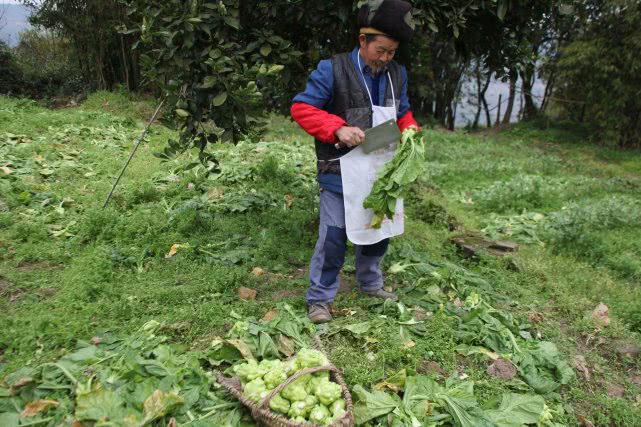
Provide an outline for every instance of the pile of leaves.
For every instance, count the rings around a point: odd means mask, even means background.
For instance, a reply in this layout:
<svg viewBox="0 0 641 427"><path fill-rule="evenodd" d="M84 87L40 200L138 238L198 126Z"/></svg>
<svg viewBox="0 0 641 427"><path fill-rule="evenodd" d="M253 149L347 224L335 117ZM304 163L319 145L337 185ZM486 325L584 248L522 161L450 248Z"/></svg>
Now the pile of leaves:
<svg viewBox="0 0 641 427"><path fill-rule="evenodd" d="M541 213L524 211L522 214L510 216L504 216L493 214L491 215L487 225L481 231L494 240L505 238L513 239L522 243L544 245L540 237L541 227L548 218Z"/></svg>
<svg viewBox="0 0 641 427"><path fill-rule="evenodd" d="M95 175L91 166L87 164L81 151L66 146L54 147L57 149L46 154L41 154L48 145L41 140L35 142L23 135L16 135L8 133L0 137L0 179L23 179L45 181L51 177L56 178L57 175L64 174L77 176L81 174L86 177Z"/></svg>
<svg viewBox="0 0 641 427"><path fill-rule="evenodd" d="M309 346L308 336L314 331L311 324L292 310L286 303L278 307L280 313L270 321L238 320L226 338L214 338L207 350L197 351L168 343L168 337L162 335L163 325L152 319L130 336L118 337L106 332L93 337L90 341L79 341L76 350L51 363L45 363L35 367L24 367L9 375L0 382L0 427L14 427L32 425L47 426L72 425L104 425L128 427L157 426L182 426L199 427L215 425L226 426L254 425L249 415L242 406L220 388L209 368L267 356L278 357L292 355L300 345ZM230 317L240 319L233 311Z"/></svg>
<svg viewBox="0 0 641 427"><path fill-rule="evenodd" d="M369 392L359 385L353 389L357 401L355 408L356 423L383 426L409 426L413 427L451 425L465 427L513 427L525 425L532 425L553 427L558 425L552 422L553 414L541 396L530 394L521 394L511 393L503 395L500 403L488 408L481 408L475 398L473 382L461 380L455 376L448 378L442 386L431 378L423 375L407 376L403 370L378 385L373 391ZM390 388L394 393L384 392Z"/></svg>
<svg viewBox="0 0 641 427"><path fill-rule="evenodd" d="M76 125L70 124L59 127L51 127L48 129L50 134L48 138L58 143L67 144L71 141L85 143L89 143L103 149L109 149L115 151L126 150L130 145L140 134L140 129L136 129L133 123L126 120L110 119L108 125L98 127L96 126Z"/></svg>
<svg viewBox="0 0 641 427"><path fill-rule="evenodd" d="M295 422L302 423L308 422L319 425L329 425L344 415L346 403L342 397L342 390L340 385L330 380L329 371L320 371L315 373L303 375L296 379L269 400L269 407L274 411L285 415ZM250 399L258 403L273 393L277 387L298 372L306 369L320 367L329 365L329 361L323 353L316 350L303 348L292 358L284 362L278 359L264 359L259 363L254 360L234 366L233 370L240 378L243 385L243 393Z"/></svg>
<svg viewBox="0 0 641 427"><path fill-rule="evenodd" d="M517 367L519 374L532 389L541 394L548 394L569 383L574 377L574 373L553 343L540 340L539 334L533 324L526 320L516 318L507 311L493 307L499 304L513 304L512 301L493 292L492 287L485 279L462 267L446 261L435 262L424 258L421 261L409 264L396 264L392 266L394 270L409 277L418 277L406 292L422 308L432 311L442 310L447 314L456 318L458 325L456 336L460 344L457 349L462 355L482 354L493 360L500 358L513 362ZM416 260L423 258L419 254L414 254ZM427 276L422 272L429 272Z"/></svg>
<svg viewBox="0 0 641 427"><path fill-rule="evenodd" d="M557 426L553 419L564 412L558 393L562 386L574 381L575 373L554 344L541 339L540 332L529 321L517 318L508 312L495 307L514 303L508 299L494 292L489 282L482 277L460 266L447 261L432 261L427 255L404 248L391 256L397 260L387 271L406 283L400 293L402 302L385 301L379 311L388 319L400 324L400 333L406 345L413 345L412 336L417 340L424 335L422 323L415 314L422 312L421 319L438 312L454 319L458 326L454 335L457 345L456 352L466 357L475 357L513 367L515 377L510 380L510 388L517 392L504 394L500 405L481 408L474 401L473 382L461 382L467 376L454 373L444 387L418 375L414 380L426 385L430 392L423 392L420 398L401 398L382 393L388 389L397 393L403 390L406 373L396 375L378 384L378 391L369 393L358 387L353 388L359 403L355 413L358 422L365 422L376 418L380 425L446 425L463 426L492 425L505 426L531 424L546 426ZM428 409L415 411L407 400L422 400ZM466 402L457 406L443 397L449 393L456 398L463 396ZM539 409L523 410L531 414L521 420L521 406ZM390 410L381 412L383 407Z"/></svg>
<svg viewBox="0 0 641 427"><path fill-rule="evenodd" d="M425 162L424 132L409 128L404 131L401 138L402 143L397 150L393 159L385 165L383 169L379 171L377 179L369 195L363 203L364 208L371 208L374 212L370 225L374 228L380 228L385 218L392 219L395 212L397 199L403 198L412 183L423 173Z"/></svg>
<svg viewBox="0 0 641 427"><path fill-rule="evenodd" d="M102 425L127 426L166 425L170 422L199 426L223 423L222 415L241 419L240 406L213 388L214 378L201 367L199 352L185 352L182 348L166 344L167 338L157 334L161 325L155 321L149 321L137 332L127 338L118 338L107 333L93 338L89 342L79 341L77 350L52 363L46 363L34 368L26 367L8 376L0 388L0 426L15 427L29 425L54 426L61 425Z"/></svg>
<svg viewBox="0 0 641 427"><path fill-rule="evenodd" d="M311 347L311 337L316 331L315 327L303 313L296 312L288 303L279 304L277 309L269 312L271 320L257 320L253 318L245 319L232 310L229 316L236 321L225 338L217 337L213 339L210 350L207 355L209 363L214 366L220 366L224 364L235 364L242 360L289 357L296 353L296 349Z"/></svg>

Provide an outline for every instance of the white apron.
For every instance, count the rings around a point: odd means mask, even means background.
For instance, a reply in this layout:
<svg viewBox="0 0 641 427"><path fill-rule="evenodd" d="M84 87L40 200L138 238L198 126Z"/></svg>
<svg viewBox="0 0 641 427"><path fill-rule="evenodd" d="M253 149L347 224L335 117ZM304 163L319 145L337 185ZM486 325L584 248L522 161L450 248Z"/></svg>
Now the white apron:
<svg viewBox="0 0 641 427"><path fill-rule="evenodd" d="M365 155L360 145L340 158L345 214L345 222L347 237L355 245L369 245L377 243L385 239L402 234L404 230L404 208L402 199L397 200L394 218L390 219L384 219L380 228L376 229L370 226L373 215L373 210L363 208L363 203L369 194L377 177L377 173L386 163L392 159L398 144L393 142L386 148L382 148ZM391 119L396 120L397 116L396 105L391 78L387 73L389 81L393 103L393 107L382 107L373 105L372 97L362 72L359 53L358 58L358 65L370 98L373 113L372 126L376 126Z"/></svg>

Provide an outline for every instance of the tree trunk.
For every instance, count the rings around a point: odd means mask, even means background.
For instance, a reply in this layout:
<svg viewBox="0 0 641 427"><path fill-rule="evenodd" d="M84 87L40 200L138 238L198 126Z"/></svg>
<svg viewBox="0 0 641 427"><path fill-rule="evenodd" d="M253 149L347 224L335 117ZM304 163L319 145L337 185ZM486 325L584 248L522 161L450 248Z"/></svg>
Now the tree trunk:
<svg viewBox="0 0 641 427"><path fill-rule="evenodd" d="M518 78L518 73L516 69L511 69L509 75L510 79L510 83L509 96L507 106L503 120L503 125L509 125L513 109L515 99L516 91L516 85Z"/></svg>
<svg viewBox="0 0 641 427"><path fill-rule="evenodd" d="M481 93L480 99L483 105L484 110L486 119L486 127L490 128L492 124L491 121L489 106L485 97L485 95L489 87L490 81L491 83L492 71L488 70L487 76L485 84Z"/></svg>
<svg viewBox="0 0 641 427"><path fill-rule="evenodd" d="M519 110L518 115L517 117L518 121L522 121L524 117L524 95L522 90L519 97Z"/></svg>
<svg viewBox="0 0 641 427"><path fill-rule="evenodd" d="M462 82L461 80L465 71L469 65L469 61L463 61L458 64L455 74L454 78L452 81L453 86L453 90L451 94L451 99L450 104L448 110L448 124L447 128L452 131L455 129L455 125L457 108L462 88Z"/></svg>
<svg viewBox="0 0 641 427"><path fill-rule="evenodd" d="M523 119L528 120L533 118L537 116L539 111L534 101L532 91L534 81L535 77L535 69L533 64L528 64L525 68L522 77L522 85L523 89L522 92L524 99Z"/></svg>
<svg viewBox="0 0 641 427"><path fill-rule="evenodd" d="M452 129L454 124L454 105L456 101L457 92L460 85L461 77L468 64L457 53L454 43L450 39L441 41L437 40L432 43L430 47L430 66L434 77L425 85L430 87L432 93L428 94L426 101L431 102L433 106L434 118L445 128ZM412 80L415 87L417 87L416 80Z"/></svg>
<svg viewBox="0 0 641 427"><path fill-rule="evenodd" d="M490 84L492 75L492 71L488 69L487 77L484 85L480 95L480 99L483 105L486 116L486 126L489 127L491 126L491 119L489 109L489 107L486 99L485 96Z"/></svg>
<svg viewBox="0 0 641 427"><path fill-rule="evenodd" d="M453 131L455 128L455 112L453 108L449 108L448 111L447 124L446 122L447 128L448 130Z"/></svg>
<svg viewBox="0 0 641 427"><path fill-rule="evenodd" d="M128 46L128 51L130 54L131 73L132 85L132 89L135 90L139 89L140 81L140 72L138 64L139 58L138 51L132 48L132 43L129 39Z"/></svg>
<svg viewBox="0 0 641 427"><path fill-rule="evenodd" d="M124 38L122 34L120 34L120 40L122 59L122 68L124 80L126 86L128 90L132 90L129 74L129 67L127 59L127 56L125 52Z"/></svg>
<svg viewBox="0 0 641 427"><path fill-rule="evenodd" d="M491 119L491 117L488 104L486 98L485 100L485 96L483 94L482 99L483 105L485 113L486 119L486 127L488 127L488 128L492 126Z"/></svg>
<svg viewBox="0 0 641 427"><path fill-rule="evenodd" d="M475 74L477 90L477 109L472 127L474 129L478 128L479 121L483 105L481 100L481 96L482 90L481 83L480 60L478 60L477 65L475 70Z"/></svg>
<svg viewBox="0 0 641 427"><path fill-rule="evenodd" d="M98 84L98 90L107 90L107 82L104 73L104 64L100 55L96 52L95 64L96 68L95 73L96 71L96 80Z"/></svg>
<svg viewBox="0 0 641 427"><path fill-rule="evenodd" d="M549 100L552 92L553 92L553 89L555 81L555 70L552 70L548 79L544 93L544 97L541 106L541 112L545 113L549 104Z"/></svg>
<svg viewBox="0 0 641 427"><path fill-rule="evenodd" d="M442 93L436 96L434 110L434 116L442 126L446 127L447 119L447 107L448 103Z"/></svg>

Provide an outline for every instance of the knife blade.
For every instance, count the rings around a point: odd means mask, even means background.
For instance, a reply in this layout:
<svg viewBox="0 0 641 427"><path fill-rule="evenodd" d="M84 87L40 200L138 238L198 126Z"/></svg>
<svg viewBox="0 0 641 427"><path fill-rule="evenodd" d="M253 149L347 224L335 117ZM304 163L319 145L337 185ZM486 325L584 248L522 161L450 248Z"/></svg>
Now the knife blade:
<svg viewBox="0 0 641 427"><path fill-rule="evenodd" d="M385 147L394 142L396 142L401 139L401 134L395 119L391 119L365 131L365 141L361 144L363 152L367 154L378 149ZM335 144L336 149L345 148L344 144L339 143Z"/></svg>

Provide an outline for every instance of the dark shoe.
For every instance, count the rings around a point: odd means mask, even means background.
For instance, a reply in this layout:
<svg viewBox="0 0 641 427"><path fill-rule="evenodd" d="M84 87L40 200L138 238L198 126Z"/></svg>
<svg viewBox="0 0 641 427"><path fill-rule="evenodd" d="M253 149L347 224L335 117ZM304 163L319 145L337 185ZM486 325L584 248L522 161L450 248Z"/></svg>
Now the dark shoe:
<svg viewBox="0 0 641 427"><path fill-rule="evenodd" d="M315 324L318 324L330 322L332 320L332 316L330 311L330 307L328 303L315 303L308 306L308 317L311 322Z"/></svg>
<svg viewBox="0 0 641 427"><path fill-rule="evenodd" d="M391 292L388 292L381 288L381 289L376 290L372 291L363 291L364 294L370 297L384 299L390 299L393 301L398 301L398 296Z"/></svg>

